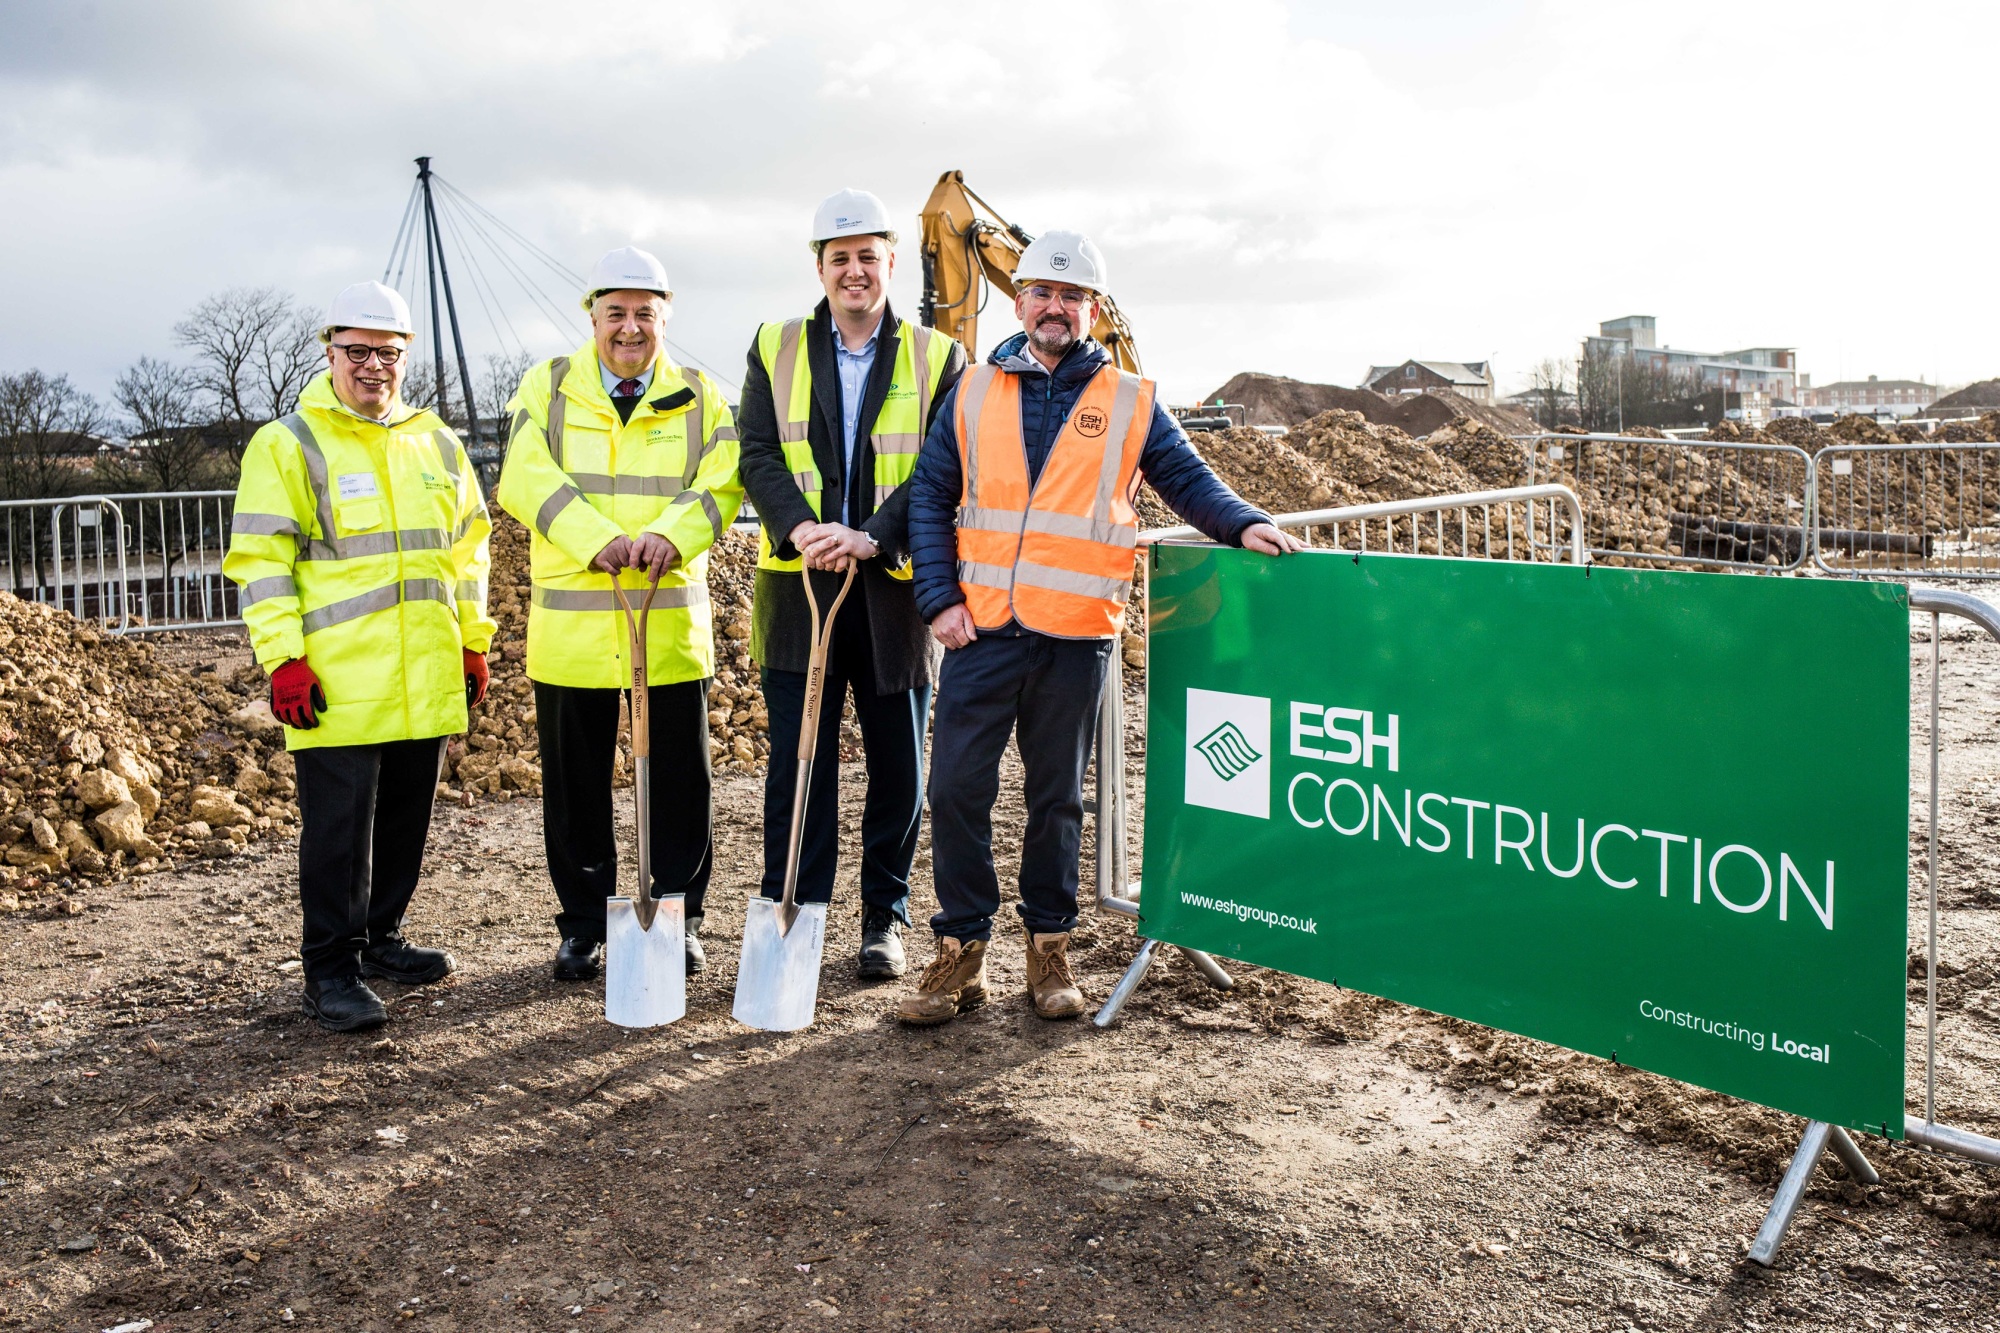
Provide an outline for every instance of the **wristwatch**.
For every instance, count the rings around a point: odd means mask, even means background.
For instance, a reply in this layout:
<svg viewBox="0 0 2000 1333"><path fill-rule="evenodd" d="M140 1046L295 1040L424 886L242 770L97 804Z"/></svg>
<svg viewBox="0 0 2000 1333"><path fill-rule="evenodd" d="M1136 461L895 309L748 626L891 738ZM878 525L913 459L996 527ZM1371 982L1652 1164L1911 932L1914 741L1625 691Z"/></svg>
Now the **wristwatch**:
<svg viewBox="0 0 2000 1333"><path fill-rule="evenodd" d="M855 529L866 540L867 540L874 549L874 554L880 556L882 548L878 540L874 536L863 529Z"/></svg>

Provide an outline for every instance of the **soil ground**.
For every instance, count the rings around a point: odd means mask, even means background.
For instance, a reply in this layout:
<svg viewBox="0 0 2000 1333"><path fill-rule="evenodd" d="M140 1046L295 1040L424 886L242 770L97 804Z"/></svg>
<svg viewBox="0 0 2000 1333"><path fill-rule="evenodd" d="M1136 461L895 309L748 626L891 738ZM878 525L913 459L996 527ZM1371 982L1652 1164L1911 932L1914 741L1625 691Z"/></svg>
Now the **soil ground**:
<svg viewBox="0 0 2000 1333"><path fill-rule="evenodd" d="M941 1030L902 1030L886 1016L898 988L858 984L848 963L859 936L850 871L834 916L817 1027L797 1035L749 1033L728 1018L743 898L758 874L760 776L719 778L709 971L694 979L684 1022L633 1033L603 1023L600 987L551 981L553 938L536 800L439 808L410 935L455 951L459 973L429 988L387 987L395 1022L362 1039L325 1035L297 1015L295 849L283 843L90 892L74 914L0 917L0 1328L101 1330L151 1319L151 1329L744 1329L2000 1329L1995 1173L1869 1140L1885 1185L1864 1191L1828 1159L1772 1272L1741 1258L1800 1126L1795 1119L1402 1006L1242 966L1234 995L1213 993L1182 959L1166 957L1116 1028L1040 1023L1024 1006L1019 934L995 942L996 1002ZM1999 776L2000 646L1963 633L1946 639L1942 1120L2000 1133L2000 884L1988 830ZM1913 941L1920 940L1928 645L1913 634ZM1134 953L1129 923L1093 913L1077 936L1079 974L1100 999ZM1912 1090L1921 1096L1922 982L1912 983ZM1006 802L995 833L1011 875L1022 812ZM919 920L929 909L928 849L917 868ZM851 775L841 790L854 827L861 784Z"/></svg>

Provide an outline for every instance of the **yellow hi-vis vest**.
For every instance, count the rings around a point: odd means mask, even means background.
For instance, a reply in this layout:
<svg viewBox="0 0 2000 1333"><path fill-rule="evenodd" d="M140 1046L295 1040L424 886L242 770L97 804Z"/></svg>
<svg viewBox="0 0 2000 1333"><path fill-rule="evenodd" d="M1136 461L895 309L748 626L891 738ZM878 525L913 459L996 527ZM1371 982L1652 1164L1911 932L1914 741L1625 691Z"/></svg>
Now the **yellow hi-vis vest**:
<svg viewBox="0 0 2000 1333"><path fill-rule="evenodd" d="M627 629L608 575L589 564L614 538L651 532L671 540L681 559L661 580L648 621L648 681L657 686L713 675L713 640L707 588L707 551L734 519L742 501L736 429L722 392L706 375L678 367L663 355L655 363L647 391L623 423L604 388L594 345L587 343L572 354L530 367L510 404L510 440L496 496L502 506L531 529L532 590L526 654L526 673L537 682L577 687L618 688L629 684ZM626 570L622 582L643 601L646 579L642 571Z"/></svg>
<svg viewBox="0 0 2000 1333"><path fill-rule="evenodd" d="M873 505L878 508L913 474L932 406L949 360L949 335L902 319L897 330L897 352L891 385L869 435L874 450ZM816 517L821 517L824 483L807 436L812 403L811 370L804 342L810 317L761 325L758 336L759 355L771 384L781 448L789 471ZM768 530L760 529L759 569L796 572L803 566L800 558L777 559ZM913 575L908 560L887 572L905 581ZM842 424L829 423L837 437Z"/></svg>
<svg viewBox="0 0 2000 1333"><path fill-rule="evenodd" d="M367 744L450 735L466 730L468 720L461 648L485 652L498 626L486 614L489 521L478 483L457 436L436 414L399 405L386 422L369 421L340 404L325 372L308 384L295 413L260 428L243 456L224 574L240 585L243 615L258 662L268 669L303 656L321 681L328 704L315 730L284 730L288 749Z"/></svg>

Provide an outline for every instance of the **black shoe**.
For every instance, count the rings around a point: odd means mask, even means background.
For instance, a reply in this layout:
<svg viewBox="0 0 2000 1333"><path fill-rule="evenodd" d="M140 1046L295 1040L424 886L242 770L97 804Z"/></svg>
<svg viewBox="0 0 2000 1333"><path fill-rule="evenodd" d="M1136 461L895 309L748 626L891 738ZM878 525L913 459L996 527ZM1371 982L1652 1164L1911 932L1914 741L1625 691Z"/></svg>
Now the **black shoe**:
<svg viewBox="0 0 2000 1333"><path fill-rule="evenodd" d="M698 936L698 931L703 923L703 916L698 915L686 918L684 925L686 971L690 976L705 970L707 964L705 950Z"/></svg>
<svg viewBox="0 0 2000 1333"><path fill-rule="evenodd" d="M366 948L362 956L362 974L364 978L379 978L410 985L419 985L437 981L455 970L455 961L450 954L442 950L413 946L400 939L390 939Z"/></svg>
<svg viewBox="0 0 2000 1333"><path fill-rule="evenodd" d="M389 1015L382 1001L359 976L343 976L305 983L300 1010L307 1016L315 1019L323 1030L339 1032L358 1032L380 1027L388 1021Z"/></svg>
<svg viewBox="0 0 2000 1333"><path fill-rule="evenodd" d="M864 912L862 943L858 960L858 975L864 979L894 979L903 975L908 967L901 936L903 928L901 921L888 911L869 907Z"/></svg>
<svg viewBox="0 0 2000 1333"><path fill-rule="evenodd" d="M554 977L559 980L589 980L598 976L602 968L604 946L603 942L581 937L572 937L563 939L554 962Z"/></svg>

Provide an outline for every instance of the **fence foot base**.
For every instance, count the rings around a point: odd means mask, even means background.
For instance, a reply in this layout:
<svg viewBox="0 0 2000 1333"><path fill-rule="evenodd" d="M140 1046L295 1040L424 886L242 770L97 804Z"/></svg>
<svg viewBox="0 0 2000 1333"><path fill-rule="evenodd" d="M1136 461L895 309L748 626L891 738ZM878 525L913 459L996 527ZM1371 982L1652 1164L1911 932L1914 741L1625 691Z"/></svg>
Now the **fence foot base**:
<svg viewBox="0 0 2000 1333"><path fill-rule="evenodd" d="M1159 941L1147 938L1142 943L1134 959L1092 1021L1100 1029L1106 1028L1116 1019L1151 967L1157 952Z"/></svg>
<svg viewBox="0 0 2000 1333"><path fill-rule="evenodd" d="M1233 979L1212 956L1202 951L1180 946L1182 952L1196 967L1214 989L1225 991L1233 990L1235 984Z"/></svg>
<svg viewBox="0 0 2000 1333"><path fill-rule="evenodd" d="M1824 1122L1814 1121L1808 1123L1798 1147L1748 1253L1751 1261L1768 1268L1774 1263L1776 1254L1794 1218L1812 1172L1825 1152L1833 1135L1838 1133L1858 1159L1859 1151L1845 1133Z"/></svg>
<svg viewBox="0 0 2000 1333"><path fill-rule="evenodd" d="M1847 1131L1839 1126L1831 1126L1829 1137L1829 1146L1855 1180L1860 1184L1872 1186L1880 1183L1881 1178L1879 1174Z"/></svg>

